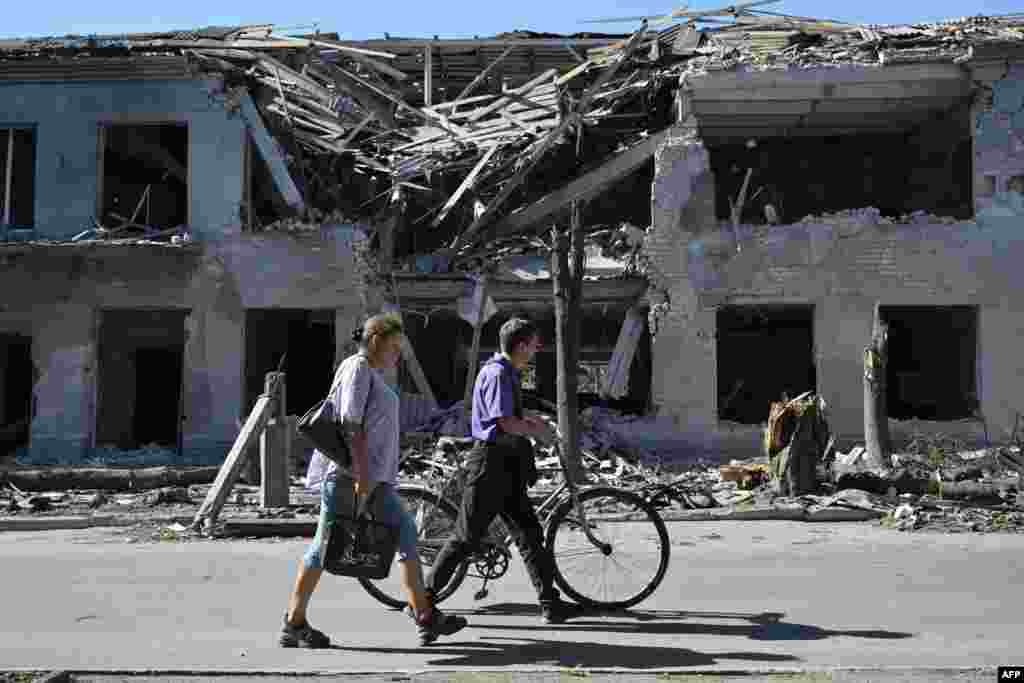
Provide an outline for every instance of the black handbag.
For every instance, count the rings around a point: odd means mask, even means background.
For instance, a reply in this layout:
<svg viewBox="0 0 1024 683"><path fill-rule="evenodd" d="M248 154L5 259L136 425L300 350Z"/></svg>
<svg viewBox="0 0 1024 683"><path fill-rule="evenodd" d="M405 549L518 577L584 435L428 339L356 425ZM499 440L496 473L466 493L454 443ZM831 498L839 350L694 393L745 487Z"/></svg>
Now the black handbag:
<svg viewBox="0 0 1024 683"><path fill-rule="evenodd" d="M398 527L379 522L367 511L370 507L370 502L376 493L376 488L366 502L363 512L359 510L358 497L353 495L352 514L337 514L334 521L325 524L322 541L324 546L323 567L325 571L336 575L365 578L377 580L385 578L389 575L398 544L399 531Z"/></svg>
<svg viewBox="0 0 1024 683"><path fill-rule="evenodd" d="M351 454L346 437L336 417L332 403L326 397L308 410L296 423L297 431L308 439L326 457L341 467L349 467L351 463Z"/></svg>

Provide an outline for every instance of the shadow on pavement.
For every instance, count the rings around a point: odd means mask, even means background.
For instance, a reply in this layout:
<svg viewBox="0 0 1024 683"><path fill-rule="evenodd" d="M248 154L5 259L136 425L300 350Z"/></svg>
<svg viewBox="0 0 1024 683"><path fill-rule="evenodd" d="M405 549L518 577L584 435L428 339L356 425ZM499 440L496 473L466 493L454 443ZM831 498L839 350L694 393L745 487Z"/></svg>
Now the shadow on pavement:
<svg viewBox="0 0 1024 683"><path fill-rule="evenodd" d="M721 660L737 660L775 663L801 661L793 655L750 652L703 653L684 648L612 645L605 643L584 643L570 641L496 637L473 642L446 642L426 648L411 648L341 647L337 649L369 653L392 654L428 654L441 656L430 660L429 664L437 666L484 667L507 667L521 665L606 668L617 667L641 670L674 667L710 666Z"/></svg>
<svg viewBox="0 0 1024 683"><path fill-rule="evenodd" d="M902 639L914 637L913 633L879 630L827 629L811 625L782 622L784 614L770 612L754 613L703 612L666 610L609 611L590 610L555 628L538 622L534 625L506 624L482 624L474 622L472 617L491 616L538 616L538 606L525 603L500 603L473 610L459 612L470 617L470 628L511 631L560 630L658 635L711 635L736 636L765 641L809 641L841 636L877 639ZM710 620L736 620L748 622L737 624L701 623ZM597 620L600 617L635 620L633 622Z"/></svg>

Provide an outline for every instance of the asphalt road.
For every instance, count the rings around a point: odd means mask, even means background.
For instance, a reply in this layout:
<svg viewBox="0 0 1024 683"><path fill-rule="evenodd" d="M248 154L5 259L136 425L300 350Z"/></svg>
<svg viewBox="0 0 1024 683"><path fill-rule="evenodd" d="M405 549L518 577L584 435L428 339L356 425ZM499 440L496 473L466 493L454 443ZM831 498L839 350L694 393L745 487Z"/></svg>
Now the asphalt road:
<svg viewBox="0 0 1024 683"><path fill-rule="evenodd" d="M492 585L491 596L477 603L472 598L480 580L471 579L445 606L470 618L471 627L429 648L418 647L409 620L376 604L354 581L326 576L309 610L312 623L332 636L336 645L325 652L277 649L276 636L303 541L226 541L125 543L125 530L105 534L95 530L0 534L3 581L0 585L0 671L65 669L79 672L192 674L233 673L385 673L454 676L459 672L515 672L537 681L561 671L621 672L649 679L659 672L888 671L885 681L906 671L950 673L1024 662L1023 536L904 534L868 524L813 524L779 522L670 523L673 556L667 580L653 597L628 614L586 615L561 626L544 626L537 618L533 592L517 556L508 575Z"/></svg>

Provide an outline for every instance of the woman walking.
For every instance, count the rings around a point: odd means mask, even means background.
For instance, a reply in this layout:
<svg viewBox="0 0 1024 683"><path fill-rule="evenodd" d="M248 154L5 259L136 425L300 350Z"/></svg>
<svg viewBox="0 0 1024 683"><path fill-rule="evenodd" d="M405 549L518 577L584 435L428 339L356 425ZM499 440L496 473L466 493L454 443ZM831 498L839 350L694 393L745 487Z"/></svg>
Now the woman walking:
<svg viewBox="0 0 1024 683"><path fill-rule="evenodd" d="M327 648L331 639L309 624L306 615L309 602L323 571L323 538L325 527L333 522L338 505L353 506L353 496L371 496L370 503L377 520L399 528L398 560L400 579L409 599L409 615L413 617L421 645L427 645L442 635L453 634L468 625L464 618L444 614L432 604L425 592L416 548L417 532L414 520L403 507L396 491L399 457L399 397L380 375L380 369L396 367L400 355L403 331L400 318L392 313L370 317L354 336L359 342L359 352L345 359L337 369L329 397L336 415L348 437L352 456L352 471L343 470L330 460L321 484L321 511L316 535L302 559L289 602L279 642L282 647ZM327 460L318 450L312 457Z"/></svg>

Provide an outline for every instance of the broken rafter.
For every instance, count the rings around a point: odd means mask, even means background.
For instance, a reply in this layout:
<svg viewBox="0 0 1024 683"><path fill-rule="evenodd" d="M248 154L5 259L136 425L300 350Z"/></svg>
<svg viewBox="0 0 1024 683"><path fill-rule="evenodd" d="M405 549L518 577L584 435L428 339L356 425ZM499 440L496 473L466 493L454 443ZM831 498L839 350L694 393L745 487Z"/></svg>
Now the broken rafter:
<svg viewBox="0 0 1024 683"><path fill-rule="evenodd" d="M295 210L301 213L305 211L305 202L300 192L291 177L282 154L276 142L269 134L257 109L248 92L242 90L238 98L240 110L260 154L266 163L276 186L287 204Z"/></svg>
<svg viewBox="0 0 1024 683"><path fill-rule="evenodd" d="M452 209L467 191L471 189L480 173L497 151L499 145L492 145L480 159L471 171L464 179L456 191L451 196L443 207L438 215L431 223L431 227L435 228L442 223Z"/></svg>
<svg viewBox="0 0 1024 683"><path fill-rule="evenodd" d="M520 87L505 92L501 98L495 102L474 112L469 118L472 123L486 116L494 113L511 103L511 95L524 95L528 94L541 85L545 83L550 83L557 74L557 69L550 69Z"/></svg>
<svg viewBox="0 0 1024 683"><path fill-rule="evenodd" d="M347 149L351 144L359 133L373 120L374 114L371 112L355 127L349 132L346 138L342 141L340 146L342 150Z"/></svg>
<svg viewBox="0 0 1024 683"><path fill-rule="evenodd" d="M596 168L579 177L552 193L543 197L527 207L509 215L486 232L489 238L501 238L510 236L538 223L552 214L568 206L574 201L578 201L591 199L611 184L634 171L652 157L658 148L668 136L667 129L649 136L606 161Z"/></svg>
<svg viewBox="0 0 1024 683"><path fill-rule="evenodd" d="M472 240L478 232L493 219L497 211L526 178L547 151L561 137L564 132L584 114L594 95L613 77L628 58L646 31L646 21L630 38L617 61L603 72L593 84L589 86L577 104L575 111L566 117L539 142L536 150L522 167L504 186L496 198L488 205L486 209L449 248L449 253L456 252L460 246Z"/></svg>
<svg viewBox="0 0 1024 683"><path fill-rule="evenodd" d="M515 49L514 46L509 46L469 83L456 98L456 101L463 100L469 96L480 84L484 82L494 69Z"/></svg>
<svg viewBox="0 0 1024 683"><path fill-rule="evenodd" d="M331 104L335 98L334 94L312 79L292 69L285 64L274 58L267 55L261 55L258 65L270 75L280 80L282 75L302 90L326 103Z"/></svg>

